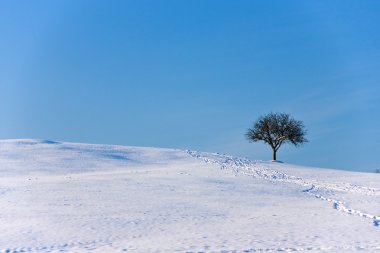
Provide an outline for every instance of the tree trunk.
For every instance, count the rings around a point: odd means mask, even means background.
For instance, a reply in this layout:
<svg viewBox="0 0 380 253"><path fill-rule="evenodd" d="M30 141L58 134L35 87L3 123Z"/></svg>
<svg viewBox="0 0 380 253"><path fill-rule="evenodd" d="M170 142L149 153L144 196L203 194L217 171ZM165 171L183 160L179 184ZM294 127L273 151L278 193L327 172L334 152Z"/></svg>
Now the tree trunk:
<svg viewBox="0 0 380 253"><path fill-rule="evenodd" d="M277 150L273 149L273 160L276 161L276 151Z"/></svg>

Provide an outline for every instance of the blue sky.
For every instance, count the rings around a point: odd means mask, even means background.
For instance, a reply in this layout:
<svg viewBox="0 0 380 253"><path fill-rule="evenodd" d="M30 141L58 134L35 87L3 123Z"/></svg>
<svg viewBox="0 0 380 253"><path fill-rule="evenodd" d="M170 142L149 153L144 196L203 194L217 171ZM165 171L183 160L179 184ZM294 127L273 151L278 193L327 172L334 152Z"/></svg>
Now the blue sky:
<svg viewBox="0 0 380 253"><path fill-rule="evenodd" d="M65 141L179 148L218 152L266 160L271 159L271 149L263 144L246 142L244 134L258 116L271 112L286 112L303 121L308 130L309 143L299 148L288 146L280 149L277 159L293 163L353 170L372 171L380 168L380 35L378 31L380 7L380 1L179 1L0 1L0 138L35 138Z"/></svg>

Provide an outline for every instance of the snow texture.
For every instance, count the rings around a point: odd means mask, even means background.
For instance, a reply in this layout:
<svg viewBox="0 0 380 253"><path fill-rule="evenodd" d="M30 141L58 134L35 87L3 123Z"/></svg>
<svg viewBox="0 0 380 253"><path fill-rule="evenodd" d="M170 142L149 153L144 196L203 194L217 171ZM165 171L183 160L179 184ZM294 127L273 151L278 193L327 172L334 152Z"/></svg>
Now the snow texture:
<svg viewBox="0 0 380 253"><path fill-rule="evenodd" d="M375 174L311 168L281 163L257 161L225 155L184 150L69 143L38 140L0 140L0 253L11 252L216 252L357 252L380 252L380 174Z"/></svg>

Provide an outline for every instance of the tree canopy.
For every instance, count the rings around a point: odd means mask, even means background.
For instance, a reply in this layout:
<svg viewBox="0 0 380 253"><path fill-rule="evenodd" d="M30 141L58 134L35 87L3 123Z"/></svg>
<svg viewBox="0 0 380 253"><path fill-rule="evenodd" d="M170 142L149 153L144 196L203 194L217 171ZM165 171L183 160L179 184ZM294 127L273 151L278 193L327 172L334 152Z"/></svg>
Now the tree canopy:
<svg viewBox="0 0 380 253"><path fill-rule="evenodd" d="M309 141L305 138L306 130L302 121L296 120L288 114L284 113L269 113L269 114L259 117L254 124L252 128L249 128L246 134L247 139L252 142L263 141L268 144L272 148L273 152L273 160L276 160L276 154L278 150L283 144L288 143L298 146Z"/></svg>

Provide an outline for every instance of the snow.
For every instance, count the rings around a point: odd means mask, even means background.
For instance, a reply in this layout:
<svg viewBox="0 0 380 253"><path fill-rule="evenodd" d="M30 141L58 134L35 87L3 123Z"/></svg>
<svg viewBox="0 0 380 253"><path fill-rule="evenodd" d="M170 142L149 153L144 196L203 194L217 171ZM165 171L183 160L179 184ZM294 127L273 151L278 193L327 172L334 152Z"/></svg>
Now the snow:
<svg viewBox="0 0 380 253"><path fill-rule="evenodd" d="M283 163L256 161L225 155L182 150L70 143L24 139L22 140L0 140L0 252L226 252L354 252L358 251L380 252L380 174L375 174L311 168Z"/></svg>

